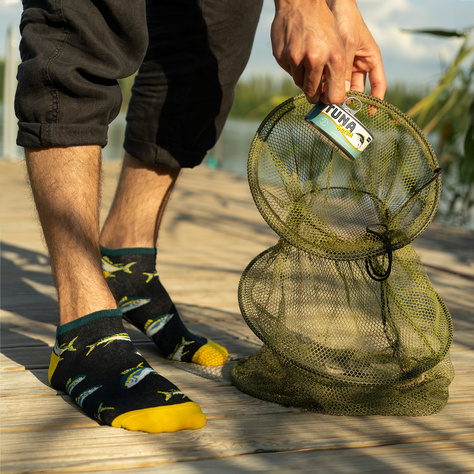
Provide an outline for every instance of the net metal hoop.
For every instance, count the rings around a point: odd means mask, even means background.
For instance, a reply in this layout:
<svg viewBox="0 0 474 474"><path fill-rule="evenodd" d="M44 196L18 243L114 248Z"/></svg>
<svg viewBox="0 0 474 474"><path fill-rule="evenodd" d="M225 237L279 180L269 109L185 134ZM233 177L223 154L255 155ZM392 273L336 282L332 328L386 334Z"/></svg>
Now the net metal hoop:
<svg viewBox="0 0 474 474"><path fill-rule="evenodd" d="M351 91L347 94L362 102L366 111L370 107L375 107L380 115L384 114L385 122L392 121L415 143L419 154L418 161L422 159L426 168L425 176L404 202L383 216L360 224L361 228L357 236L341 236L329 226L321 226L317 229L319 223L317 213L308 212L304 219L306 227L311 229L311 236L289 225L286 217L281 215L281 209L269 200L269 190L264 178L262 168L262 156L268 152L269 142L274 134L280 132L284 126L283 122L293 115L297 116L298 120L292 119L292 124L296 123L306 134L309 126L303 118L312 106L303 95L290 98L275 108L262 122L253 139L249 153L247 169L248 180L253 199L259 211L269 226L282 238L297 247L325 258L340 260L352 260L375 257L386 253L386 245L378 239L373 238L367 230L368 226L380 225L388 226L391 250L396 250L411 242L423 232L432 220L437 210L441 193L441 171L431 145L416 124L407 116L395 107L374 97L360 93ZM353 200L364 200L371 201L374 208L381 209L388 206L384 204L376 185L372 189L363 187L350 189L346 186L319 187L312 196L314 202L324 198L330 193L337 194L352 193ZM347 163L348 167L357 167L371 159L371 166L376 166L370 152L371 144L354 163ZM331 160L340 159L334 145L322 137L325 147L333 149ZM379 139L378 149L384 151L383 137ZM281 158L281 167L292 165ZM356 116L362 122L371 120L367 117ZM286 186L287 177L281 176L282 186ZM410 220L405 227L397 221ZM419 215L415 215L413 209L420 208ZM283 205L290 206L290 200Z"/></svg>

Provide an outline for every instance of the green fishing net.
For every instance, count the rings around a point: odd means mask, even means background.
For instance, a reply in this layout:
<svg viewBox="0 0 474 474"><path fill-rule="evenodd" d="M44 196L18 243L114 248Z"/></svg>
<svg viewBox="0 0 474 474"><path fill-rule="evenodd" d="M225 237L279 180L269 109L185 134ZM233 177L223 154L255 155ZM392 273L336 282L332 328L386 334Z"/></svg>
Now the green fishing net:
<svg viewBox="0 0 474 474"><path fill-rule="evenodd" d="M239 389L256 397L286 405L306 407L329 413L355 415L427 415L440 411L446 403L454 372L448 355L452 339L452 325L449 311L434 289L410 242L424 231L435 214L440 198L440 170L431 146L413 122L394 107L368 95L350 92L362 104L356 118L373 134L374 140L355 161L348 161L333 143L316 131L304 118L312 106L303 95L289 99L271 112L258 129L249 153L248 174L251 192L257 207L266 221L280 237L278 244L257 256L244 271L239 286L239 303L244 320L264 344L259 352L240 361L232 371L233 382Z"/></svg>

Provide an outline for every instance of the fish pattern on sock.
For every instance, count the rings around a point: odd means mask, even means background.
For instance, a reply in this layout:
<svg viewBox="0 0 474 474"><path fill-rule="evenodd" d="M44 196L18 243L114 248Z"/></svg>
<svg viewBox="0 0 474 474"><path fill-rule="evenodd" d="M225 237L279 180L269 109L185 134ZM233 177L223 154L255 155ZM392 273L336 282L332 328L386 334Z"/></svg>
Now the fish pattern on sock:
<svg viewBox="0 0 474 474"><path fill-rule="evenodd" d="M48 375L49 381L53 388L68 393L87 415L102 423L135 431L143 431L151 433L166 432L173 432L186 429L198 429L204 426L206 419L199 406L191 400L173 384L154 370L135 348L123 326L121 310L105 310L90 314L72 322L58 327Z"/></svg>
<svg viewBox="0 0 474 474"><path fill-rule="evenodd" d="M156 248L109 249L102 246L102 264L104 275L125 319L134 325L152 339L164 357L173 360L196 363L207 366L219 366L225 364L228 354L226 349L210 340L190 332L183 323L178 311L160 280L156 271Z"/></svg>

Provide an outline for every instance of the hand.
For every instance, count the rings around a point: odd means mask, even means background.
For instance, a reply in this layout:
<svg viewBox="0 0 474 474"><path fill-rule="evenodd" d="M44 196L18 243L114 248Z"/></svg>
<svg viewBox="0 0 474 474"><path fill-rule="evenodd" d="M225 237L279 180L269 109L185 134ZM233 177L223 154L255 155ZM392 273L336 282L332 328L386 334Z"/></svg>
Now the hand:
<svg viewBox="0 0 474 474"><path fill-rule="evenodd" d="M275 0L276 12L271 31L273 54L279 65L292 76L295 84L301 88L309 101L315 103L320 100L322 92L323 82L326 82L325 98L331 103L339 103L344 100L345 90L344 76L346 67L344 47L338 32L335 18L324 0Z"/></svg>
<svg viewBox="0 0 474 474"><path fill-rule="evenodd" d="M349 88L357 91L364 92L367 74L371 88L371 94L383 100L386 89L386 81L380 51L371 34L363 20L356 4L355 0L327 0L328 5L335 17L340 37L344 45L345 51L346 65L345 80Z"/></svg>
<svg viewBox="0 0 474 474"><path fill-rule="evenodd" d="M271 32L273 53L279 65L291 75L295 83L303 90L309 101L314 103L320 100L330 103L340 103L344 100L345 92L351 88L363 92L367 73L373 90L372 94L382 99L386 86L381 57L379 49L362 19L354 0L299 0L275 0L276 11Z"/></svg>

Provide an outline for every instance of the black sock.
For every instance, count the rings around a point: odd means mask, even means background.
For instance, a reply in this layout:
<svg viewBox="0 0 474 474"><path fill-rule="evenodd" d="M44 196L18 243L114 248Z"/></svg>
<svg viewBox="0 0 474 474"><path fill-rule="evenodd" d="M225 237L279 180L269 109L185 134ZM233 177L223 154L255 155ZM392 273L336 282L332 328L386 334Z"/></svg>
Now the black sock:
<svg viewBox="0 0 474 474"><path fill-rule="evenodd" d="M110 249L102 247L102 263L104 274L111 290L125 318L152 339L164 356L169 359L195 363L207 366L216 366L224 364L227 358L227 350L209 339L190 333L182 321L174 304L160 281L155 267L156 257L156 248L140 248Z"/></svg>
<svg viewBox="0 0 474 474"><path fill-rule="evenodd" d="M120 310L106 310L93 313L77 320L58 327L55 346L51 358L49 370L49 381L54 388L68 393L89 416L111 426L152 433L177 431L185 429L198 429L205 425L205 418L199 406L186 397L178 388L151 368L147 362L134 347L122 324L122 316Z"/></svg>

